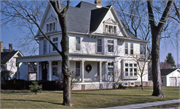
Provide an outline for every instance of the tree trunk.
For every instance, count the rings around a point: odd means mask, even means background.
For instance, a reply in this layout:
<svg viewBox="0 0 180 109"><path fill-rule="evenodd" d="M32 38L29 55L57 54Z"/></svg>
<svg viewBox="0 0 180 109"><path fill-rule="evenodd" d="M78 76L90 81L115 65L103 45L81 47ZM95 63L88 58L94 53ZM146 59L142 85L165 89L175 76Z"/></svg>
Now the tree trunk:
<svg viewBox="0 0 180 109"><path fill-rule="evenodd" d="M143 91L143 84L142 75L141 78L141 88Z"/></svg>
<svg viewBox="0 0 180 109"><path fill-rule="evenodd" d="M167 4L166 8L165 8L160 20L160 21L157 26L156 24L152 8L152 0L148 0L147 2L149 18L150 19L149 22L151 26L152 42L152 50L151 54L152 58L152 68L153 84L153 92L152 96L164 97L162 90L161 74L160 69L159 52L160 42L160 38L163 27L166 22L166 20L169 14L172 7L174 1L169 0L167 3Z"/></svg>
<svg viewBox="0 0 180 109"><path fill-rule="evenodd" d="M151 53L152 57L152 68L153 84L153 94L152 94L153 96L164 97L162 90L161 74L160 69L159 53L160 41L161 30L160 32L159 29L156 27L155 26L152 30L152 38L153 36L152 41L152 55Z"/></svg>
<svg viewBox="0 0 180 109"><path fill-rule="evenodd" d="M66 20L66 13L65 15L62 11L60 15L58 15L60 24L61 24L62 34L62 38L61 42L62 52L63 50L62 55L62 72L64 76L63 81L63 105L71 106L72 105L71 102L71 77L72 75L69 69L69 39L67 31Z"/></svg>

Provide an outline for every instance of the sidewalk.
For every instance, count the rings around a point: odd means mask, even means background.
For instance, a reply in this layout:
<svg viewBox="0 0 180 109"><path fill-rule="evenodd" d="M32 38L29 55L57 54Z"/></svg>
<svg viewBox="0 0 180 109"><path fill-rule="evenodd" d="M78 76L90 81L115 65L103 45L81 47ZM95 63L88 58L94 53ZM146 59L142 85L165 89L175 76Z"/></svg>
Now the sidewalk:
<svg viewBox="0 0 180 109"><path fill-rule="evenodd" d="M127 109L138 108L142 108L154 106L167 104L180 103L180 99L176 100L172 100L164 101L153 102L147 103L136 104L121 106L114 107L100 108L103 109Z"/></svg>

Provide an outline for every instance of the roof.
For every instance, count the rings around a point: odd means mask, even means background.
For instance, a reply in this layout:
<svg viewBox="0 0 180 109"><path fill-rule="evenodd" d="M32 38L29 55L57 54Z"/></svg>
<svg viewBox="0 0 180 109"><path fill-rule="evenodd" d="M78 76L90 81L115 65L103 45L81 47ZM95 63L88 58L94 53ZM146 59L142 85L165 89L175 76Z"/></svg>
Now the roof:
<svg viewBox="0 0 180 109"><path fill-rule="evenodd" d="M97 8L96 5L85 1L82 1L75 6L76 7L70 6L69 7L66 16L67 31L70 32L77 32L86 34L92 32L94 32L98 27L101 22L106 14L107 14L108 10L111 9L112 5L109 5L101 8ZM125 32L127 32L128 37L123 35L123 37L129 39L142 40L136 37L129 31L123 26L125 25L121 25L124 31ZM49 3L48 6L46 10L45 15L44 14L43 19L45 19L47 14L47 10L52 7L50 5ZM61 4L62 9L65 8L66 5ZM43 23L44 22L41 22L41 27ZM41 31L38 31L37 36L38 34Z"/></svg>
<svg viewBox="0 0 180 109"><path fill-rule="evenodd" d="M91 14L90 27L90 32L92 32L96 30L100 24L106 14L109 9L104 7L100 8L92 10L91 9Z"/></svg>
<svg viewBox="0 0 180 109"><path fill-rule="evenodd" d="M76 32L87 33L89 32L90 22L91 14L91 10L96 9L97 9L96 5L94 4L82 1L75 7L69 6L66 16L67 24L67 30L69 31ZM64 6L66 5L62 5L62 8L66 7Z"/></svg>
<svg viewBox="0 0 180 109"><path fill-rule="evenodd" d="M13 51L11 52L1 52L1 64L5 64L19 51Z"/></svg>
<svg viewBox="0 0 180 109"><path fill-rule="evenodd" d="M161 76L165 76L171 73L177 69L161 69Z"/></svg>

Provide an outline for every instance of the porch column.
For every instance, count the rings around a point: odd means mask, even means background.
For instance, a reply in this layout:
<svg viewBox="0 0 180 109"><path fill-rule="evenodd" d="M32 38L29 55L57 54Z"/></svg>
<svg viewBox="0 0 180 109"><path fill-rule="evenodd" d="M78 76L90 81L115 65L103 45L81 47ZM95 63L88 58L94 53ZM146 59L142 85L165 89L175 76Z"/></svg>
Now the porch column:
<svg viewBox="0 0 180 109"><path fill-rule="evenodd" d="M49 73L48 77L49 75L49 81L53 80L52 79L52 61L49 61L49 70L48 75Z"/></svg>
<svg viewBox="0 0 180 109"><path fill-rule="evenodd" d="M106 62L106 81L108 81L108 62Z"/></svg>
<svg viewBox="0 0 180 109"><path fill-rule="evenodd" d="M102 81L102 61L100 61L99 63L100 65L99 66L100 70L99 68L100 72L99 70L100 73L99 74L99 79L101 83Z"/></svg>
<svg viewBox="0 0 180 109"><path fill-rule="evenodd" d="M82 70L81 68L82 73L81 77L82 76L81 78L83 83L84 81L84 60L82 60L82 65L81 63L82 68L81 66Z"/></svg>
<svg viewBox="0 0 180 109"><path fill-rule="evenodd" d="M37 60L36 64L37 62L37 71L36 76L36 80L40 80L39 77L40 73L39 75L40 71L39 73L39 62Z"/></svg>
<svg viewBox="0 0 180 109"><path fill-rule="evenodd" d="M17 79L19 79L19 62L16 63L17 69L17 70L16 74L17 72L16 76L17 74Z"/></svg>

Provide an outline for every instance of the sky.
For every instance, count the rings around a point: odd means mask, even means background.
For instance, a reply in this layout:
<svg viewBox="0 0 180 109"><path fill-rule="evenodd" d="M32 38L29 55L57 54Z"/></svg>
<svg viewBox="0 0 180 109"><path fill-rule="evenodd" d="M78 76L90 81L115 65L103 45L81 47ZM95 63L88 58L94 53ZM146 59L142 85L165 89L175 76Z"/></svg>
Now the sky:
<svg viewBox="0 0 180 109"><path fill-rule="evenodd" d="M18 50L19 50L18 46L19 44L17 36L18 37L22 37L26 35L26 34L19 30L16 26L13 26L8 28L6 27L1 27L0 30L1 28L0 32L1 31L0 37L0 41L3 41L3 47L9 48L9 43L13 44L13 49ZM177 66L177 52L179 52L179 64L180 62L180 46L179 47L179 50L177 50L177 46L173 46L172 44L165 43L165 41L161 40L160 47L160 62L164 62L168 53L172 53L172 55L175 61L175 62ZM25 56L26 56L30 55L28 51L29 50L21 50L22 54ZM76 5L80 0L75 0L72 5ZM89 2L94 3L94 0L83 0ZM103 0L102 3L103 6L105 6L105 1ZM179 37L179 45L180 45L180 36ZM38 50L37 49L36 55L38 54ZM178 27L176 28L180 28L180 26Z"/></svg>

